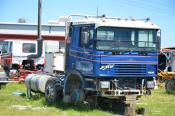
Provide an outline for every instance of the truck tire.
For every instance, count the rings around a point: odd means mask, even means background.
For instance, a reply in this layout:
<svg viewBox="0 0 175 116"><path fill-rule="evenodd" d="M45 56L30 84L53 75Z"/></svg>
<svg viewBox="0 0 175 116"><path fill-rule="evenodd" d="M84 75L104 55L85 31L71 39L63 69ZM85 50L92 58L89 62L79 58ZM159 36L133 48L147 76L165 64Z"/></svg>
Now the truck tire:
<svg viewBox="0 0 175 116"><path fill-rule="evenodd" d="M52 104L58 101L61 101L63 98L63 87L61 87L57 81L57 78L51 78L46 82L45 91L45 95L46 101L50 104Z"/></svg>
<svg viewBox="0 0 175 116"><path fill-rule="evenodd" d="M73 90L70 95L71 99L72 102L75 103L83 102L84 98L84 93L82 89L77 88Z"/></svg>
<svg viewBox="0 0 175 116"><path fill-rule="evenodd" d="M65 90L64 98L64 102L73 103L79 103L84 101L85 97L85 95L82 83L78 76L74 75L69 75L71 76L67 81L65 85L65 87L64 92Z"/></svg>
<svg viewBox="0 0 175 116"><path fill-rule="evenodd" d="M172 94L170 93L175 93L175 79L169 79L165 81L165 88L167 93Z"/></svg>
<svg viewBox="0 0 175 116"><path fill-rule="evenodd" d="M63 99L64 102L69 103L79 103L83 102L85 97L83 96L85 96L83 91L79 89L75 89L70 91L72 92L70 94L66 94Z"/></svg>

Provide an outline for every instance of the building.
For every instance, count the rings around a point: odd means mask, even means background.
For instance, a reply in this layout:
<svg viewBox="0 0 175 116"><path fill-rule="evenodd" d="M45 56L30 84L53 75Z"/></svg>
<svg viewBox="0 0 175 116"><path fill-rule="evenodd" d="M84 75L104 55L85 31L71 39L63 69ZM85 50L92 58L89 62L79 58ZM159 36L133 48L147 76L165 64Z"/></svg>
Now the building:
<svg viewBox="0 0 175 116"><path fill-rule="evenodd" d="M37 38L37 24L25 23L26 22L20 23L14 23L0 22L0 41L12 39L12 40L16 39L21 40L36 40ZM64 43L65 29L65 24L62 22L56 22L58 23L47 24L43 24L42 27L42 31L41 33L44 40L46 51L47 52L58 52L60 48L64 47Z"/></svg>

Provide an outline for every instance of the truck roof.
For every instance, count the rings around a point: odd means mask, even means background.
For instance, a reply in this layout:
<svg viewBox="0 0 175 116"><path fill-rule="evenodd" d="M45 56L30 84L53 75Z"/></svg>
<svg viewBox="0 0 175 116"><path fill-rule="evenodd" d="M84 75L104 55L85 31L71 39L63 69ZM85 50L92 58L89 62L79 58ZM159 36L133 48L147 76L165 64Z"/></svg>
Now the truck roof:
<svg viewBox="0 0 175 116"><path fill-rule="evenodd" d="M80 20L77 20L73 22L73 25L86 24L95 24L95 27L105 26L112 27L116 27L131 28L135 28L150 29L159 29L159 27L155 24L149 21L149 19L142 20L132 19L131 20L118 18L108 18L104 17L100 18L90 18L92 17Z"/></svg>

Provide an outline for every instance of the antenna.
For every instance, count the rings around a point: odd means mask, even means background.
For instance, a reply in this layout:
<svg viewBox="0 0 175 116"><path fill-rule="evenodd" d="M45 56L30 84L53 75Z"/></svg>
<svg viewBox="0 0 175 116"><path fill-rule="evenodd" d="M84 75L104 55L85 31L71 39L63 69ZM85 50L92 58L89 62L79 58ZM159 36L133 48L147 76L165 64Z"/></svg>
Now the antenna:
<svg viewBox="0 0 175 116"><path fill-rule="evenodd" d="M96 10L97 17L98 19L98 5L97 7L97 12Z"/></svg>

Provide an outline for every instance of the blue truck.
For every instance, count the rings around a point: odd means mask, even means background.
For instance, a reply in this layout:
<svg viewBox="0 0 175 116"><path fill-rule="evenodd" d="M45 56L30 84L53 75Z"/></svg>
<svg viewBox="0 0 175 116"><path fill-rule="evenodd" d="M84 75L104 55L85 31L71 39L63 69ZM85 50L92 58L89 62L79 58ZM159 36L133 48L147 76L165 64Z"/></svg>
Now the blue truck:
<svg viewBox="0 0 175 116"><path fill-rule="evenodd" d="M64 61L59 61L64 63L64 71L60 71L57 76L53 76L47 80L45 87L45 97L48 102L52 103L58 100L62 100L66 102L74 102L74 103L86 101L91 104L96 105L98 100L103 101L110 101L111 104L118 100L124 101L128 110L128 108L133 109L136 100L141 96L145 94L149 94L151 89L155 87L154 79L157 75L158 58L158 54L160 47L160 30L158 26L154 24L148 19L143 20L133 19L109 18L105 16L92 16L72 15L67 18L72 20L66 21L65 36L65 46ZM77 18L74 22L72 17L82 17L78 19Z"/></svg>

